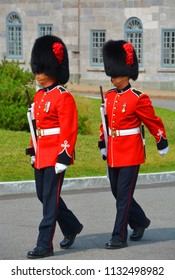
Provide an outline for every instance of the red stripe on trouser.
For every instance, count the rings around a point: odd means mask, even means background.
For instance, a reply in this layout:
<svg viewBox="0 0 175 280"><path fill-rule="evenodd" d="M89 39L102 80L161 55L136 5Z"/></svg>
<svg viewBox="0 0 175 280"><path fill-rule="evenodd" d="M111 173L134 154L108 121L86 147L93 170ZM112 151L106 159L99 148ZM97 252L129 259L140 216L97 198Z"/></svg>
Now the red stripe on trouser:
<svg viewBox="0 0 175 280"><path fill-rule="evenodd" d="M122 240L125 241L125 230L127 223L129 210L130 208L131 198L133 194L133 186L135 186L134 181L135 183L135 176L136 176L138 172L137 169L138 171L138 165L135 169L130 188L130 192L129 194L127 207L126 211L123 225L122 230Z"/></svg>
<svg viewBox="0 0 175 280"><path fill-rule="evenodd" d="M57 192L56 201L56 205L57 209L56 210L55 221L53 229L52 236L51 240L50 247L52 247L54 235L55 231L57 218L58 214L58 205L60 196L61 188L61 184L63 175L61 172L60 175L58 183Z"/></svg>

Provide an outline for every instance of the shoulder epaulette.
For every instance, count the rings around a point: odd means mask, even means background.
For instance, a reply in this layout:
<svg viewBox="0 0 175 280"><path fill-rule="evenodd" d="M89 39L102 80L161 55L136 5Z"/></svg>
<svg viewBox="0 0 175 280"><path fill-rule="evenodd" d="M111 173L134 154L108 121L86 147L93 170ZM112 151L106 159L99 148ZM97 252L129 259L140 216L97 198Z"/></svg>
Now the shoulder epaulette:
<svg viewBox="0 0 175 280"><path fill-rule="evenodd" d="M135 95L136 94L138 96L139 96L144 93L135 89L132 89L132 93L133 91Z"/></svg>
<svg viewBox="0 0 175 280"><path fill-rule="evenodd" d="M116 88L113 88L109 90L105 93L109 93L117 90L116 89Z"/></svg>
<svg viewBox="0 0 175 280"><path fill-rule="evenodd" d="M62 93L67 92L67 91L63 86L59 86L57 87L61 92Z"/></svg>

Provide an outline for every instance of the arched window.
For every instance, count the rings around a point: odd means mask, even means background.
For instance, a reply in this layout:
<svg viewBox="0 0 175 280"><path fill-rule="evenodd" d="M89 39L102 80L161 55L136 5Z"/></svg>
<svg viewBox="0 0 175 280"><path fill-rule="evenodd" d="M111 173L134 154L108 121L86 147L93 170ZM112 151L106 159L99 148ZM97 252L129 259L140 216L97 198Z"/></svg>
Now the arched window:
<svg viewBox="0 0 175 280"><path fill-rule="evenodd" d="M13 12L7 16L7 57L10 58L17 59L22 58L22 22L20 17L17 13Z"/></svg>
<svg viewBox="0 0 175 280"><path fill-rule="evenodd" d="M125 40L131 42L133 45L135 49L138 59L139 65L142 66L143 64L143 30L141 21L137 18L133 17L135 18L129 18L125 24Z"/></svg>

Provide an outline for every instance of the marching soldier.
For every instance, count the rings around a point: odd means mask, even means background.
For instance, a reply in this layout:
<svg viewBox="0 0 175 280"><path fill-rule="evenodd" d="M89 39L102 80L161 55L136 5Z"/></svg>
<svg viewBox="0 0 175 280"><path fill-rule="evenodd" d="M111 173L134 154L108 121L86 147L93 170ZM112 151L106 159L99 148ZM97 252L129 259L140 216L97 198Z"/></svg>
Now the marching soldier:
<svg viewBox="0 0 175 280"><path fill-rule="evenodd" d="M138 60L134 49L131 43L122 40L116 41L110 40L104 44L103 51L104 66L106 75L111 77L111 81L115 88L108 91L105 95L105 112L107 117L108 133L107 147L105 144L104 129L102 124L100 127L100 139L98 145L103 159L107 159L109 177L112 193L116 200L116 205L117 211L111 239L106 245L106 249L119 249L127 246L127 229L128 223L133 230L129 240L137 241L142 238L145 230L150 225L150 221L147 217L143 210L133 197L135 187L138 175L140 165L145 162L143 141L140 128L142 123L146 126L155 139L158 151L162 157L168 152L168 144L165 129L161 119L155 114L150 98L146 94L139 91L132 87L130 83L130 79L136 80L138 76Z"/></svg>
<svg viewBox="0 0 175 280"><path fill-rule="evenodd" d="M43 205L43 217L39 226L39 233L36 246L33 250L28 252L27 257L33 259L47 257L53 255L53 239L57 221L65 238L60 243L60 248L69 248L73 243L77 234L81 232L83 226L71 211L67 207L60 195L66 169L73 163L73 155L76 142L78 126L78 122L76 105L72 95L62 85L68 81L69 77L69 65L67 49L65 45L61 39L51 35L46 35L35 40L31 55L31 65L32 71L35 75L38 83L43 88L36 92L32 108L36 126L36 152L31 158L32 164L34 168L37 196ZM31 146L33 145L33 141L31 141Z"/></svg>

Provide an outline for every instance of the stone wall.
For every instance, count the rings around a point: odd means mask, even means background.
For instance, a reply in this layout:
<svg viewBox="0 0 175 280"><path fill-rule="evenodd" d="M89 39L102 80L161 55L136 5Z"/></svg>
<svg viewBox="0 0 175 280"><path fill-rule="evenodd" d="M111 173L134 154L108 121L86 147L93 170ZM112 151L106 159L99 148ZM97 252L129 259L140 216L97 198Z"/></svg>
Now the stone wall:
<svg viewBox="0 0 175 280"><path fill-rule="evenodd" d="M62 38L68 48L69 52L71 79L72 82L77 82L95 84L109 84L109 78L105 75L103 67L92 67L90 64L90 31L94 29L106 29L107 39L124 39L124 26L127 20L132 17L136 17L140 19L143 25L143 66L140 70L140 74L137 83L141 87L145 87L159 89L166 89L171 90L175 89L174 74L175 76L175 68L171 69L161 68L161 30L166 28L175 29L175 7L174 0L118 0L114 1L108 0L75 0L71 1L65 0L52 0L48 1L32 0L0 0L0 60L6 55L6 19L9 13L16 12L21 16L23 28L23 57L20 61L22 67L30 69L30 55L33 44L38 35L38 24L53 24L53 33Z"/></svg>

